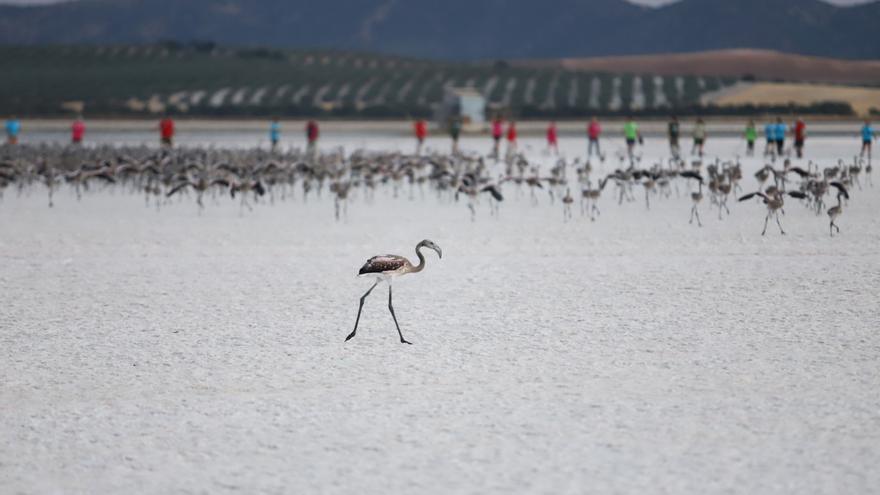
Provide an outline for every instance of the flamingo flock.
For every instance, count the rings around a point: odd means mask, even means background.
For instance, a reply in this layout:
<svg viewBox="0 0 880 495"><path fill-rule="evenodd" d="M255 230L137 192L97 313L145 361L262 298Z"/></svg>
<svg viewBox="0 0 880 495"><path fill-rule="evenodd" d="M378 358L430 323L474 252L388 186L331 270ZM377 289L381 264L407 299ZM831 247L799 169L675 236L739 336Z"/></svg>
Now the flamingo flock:
<svg viewBox="0 0 880 495"><path fill-rule="evenodd" d="M596 222L601 214L599 204L607 199L619 205L636 202L641 194L647 211L657 202L684 195L690 199L690 223L703 226L700 209L705 203L717 210L719 221L730 215L729 196L742 193L745 179L740 159L705 161L699 158L690 162L677 158L646 164L620 153L616 168L600 175L590 161L559 159L548 168L516 152L497 163L477 153L428 153L423 155L357 150L347 154L341 147L318 154L299 150L223 149L208 147L160 149L143 146L102 146L90 148L50 145L0 146L0 199L11 190L21 194L46 193L48 207L56 207L60 190L69 189L77 202L91 192L110 189L144 197L145 205L161 210L165 205L188 198L200 213L225 198L238 202L241 215L260 205L271 205L285 201L324 201L325 196L332 198L334 219L345 222L352 202L367 208L379 194L410 201L425 200L429 195L448 205L463 204L470 221L476 222L485 200L490 218L500 219L503 202L526 195L536 209L560 204L563 222L574 222L573 205L579 200L581 217ZM825 166L810 161L805 168L794 166L787 159L779 169L774 162L766 164L754 173L755 191L738 197L739 202L757 199L766 207L763 235L772 216L784 235L779 215L785 213L786 199L796 201L817 215L827 214L831 236L841 231L838 223L855 188L873 187L870 163L858 158ZM829 209L829 194L837 199Z"/></svg>

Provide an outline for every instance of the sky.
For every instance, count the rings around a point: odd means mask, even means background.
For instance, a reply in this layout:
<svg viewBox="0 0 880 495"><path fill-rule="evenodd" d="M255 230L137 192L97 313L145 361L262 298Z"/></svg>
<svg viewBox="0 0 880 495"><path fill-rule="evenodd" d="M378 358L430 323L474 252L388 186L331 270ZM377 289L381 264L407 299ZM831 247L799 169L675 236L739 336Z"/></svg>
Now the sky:
<svg viewBox="0 0 880 495"><path fill-rule="evenodd" d="M875 0L824 0L829 3L841 5L851 5L863 3L868 3ZM670 3L672 3L677 0L628 0L634 3L649 5L660 5Z"/></svg>
<svg viewBox="0 0 880 495"><path fill-rule="evenodd" d="M0 0L0 4L34 5L52 3L56 3L64 0ZM673 2L677 0L629 0L634 3L638 3L648 5L659 5ZM861 3L867 3L876 0L825 0L831 3L842 5L849 5Z"/></svg>

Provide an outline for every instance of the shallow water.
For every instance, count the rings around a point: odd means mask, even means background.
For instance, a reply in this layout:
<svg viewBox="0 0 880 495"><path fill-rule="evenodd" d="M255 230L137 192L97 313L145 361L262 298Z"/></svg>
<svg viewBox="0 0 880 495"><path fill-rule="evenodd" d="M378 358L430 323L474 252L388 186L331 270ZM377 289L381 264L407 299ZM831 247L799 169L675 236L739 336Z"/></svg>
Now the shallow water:
<svg viewBox="0 0 880 495"><path fill-rule="evenodd" d="M592 223L575 208L573 222L563 223L562 206L542 192L535 208L527 192L506 184L500 219L491 218L484 199L473 223L464 204L440 200L432 192L379 190L372 205L355 195L346 222L334 222L330 195L304 203L301 196L243 213L226 197L210 200L201 216L189 197L155 211L140 196L96 191L79 201L65 189L50 211L43 190L7 191L0 205L0 284L3 296L0 336L0 492L51 493L141 492L408 493L870 493L880 482L880 346L878 189L856 190L840 222L841 236L829 238L827 220L792 201L782 221L789 235L781 237L773 224L761 238L764 208L754 202L731 204L732 215L720 221L706 202L702 207L703 229L688 224L687 185L679 183L681 198L655 199L647 212L639 189L635 201L618 206L610 188L600 201L601 217ZM426 237L443 247L442 261L428 251L428 269L395 282L395 309L410 346L399 345L382 287L368 299L357 338L343 345L369 281L353 277L366 257L389 252L413 257L412 247ZM326 139L325 145L408 150L410 139L372 135ZM823 167L855 151L849 139L814 138L808 149ZM731 138L709 141L709 156L740 153L743 145ZM549 163L539 139L524 139L522 144L534 158ZM759 160L748 160L743 185L751 191ZM648 140L646 162L665 151L661 140ZM573 157L586 143L563 138L563 151ZM209 135L197 144L237 145L222 135ZM466 149L488 148L487 139L466 138ZM438 138L427 145L441 149L449 144Z"/></svg>

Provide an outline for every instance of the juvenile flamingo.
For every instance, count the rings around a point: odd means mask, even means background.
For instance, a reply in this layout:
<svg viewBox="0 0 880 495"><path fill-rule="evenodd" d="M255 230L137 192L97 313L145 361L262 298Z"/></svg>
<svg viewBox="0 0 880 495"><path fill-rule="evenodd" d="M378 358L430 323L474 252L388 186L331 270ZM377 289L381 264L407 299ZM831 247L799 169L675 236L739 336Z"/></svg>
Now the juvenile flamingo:
<svg viewBox="0 0 880 495"><path fill-rule="evenodd" d="M829 225L830 234L833 238L834 232L835 228L838 234L841 232L835 221L843 212L843 208L841 198L842 197L848 200L849 198L848 192L844 186L839 182L834 181L829 184L838 189L837 200L838 204L827 211L830 221L830 227Z"/></svg>
<svg viewBox="0 0 880 495"><path fill-rule="evenodd" d="M442 252L439 246L429 240L422 240L415 249L420 264L414 266L411 262L404 257L396 255L385 255L372 257L360 268L358 276L374 276L377 280L360 299L358 313L353 331L346 337L345 341L352 339L356 333L365 299L380 282L387 281L389 288L388 306L399 334L401 343L412 344L403 338L392 304L392 278L408 274L421 272L425 268L426 260L420 249L426 247L437 252L438 257L442 259Z"/></svg>

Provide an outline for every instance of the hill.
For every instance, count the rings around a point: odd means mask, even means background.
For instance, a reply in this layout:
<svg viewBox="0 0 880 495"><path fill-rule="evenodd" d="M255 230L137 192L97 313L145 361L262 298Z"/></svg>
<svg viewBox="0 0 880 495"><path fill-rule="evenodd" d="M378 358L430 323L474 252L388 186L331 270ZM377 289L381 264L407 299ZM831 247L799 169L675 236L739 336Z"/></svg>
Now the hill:
<svg viewBox="0 0 880 495"><path fill-rule="evenodd" d="M880 88L872 88L808 84L786 83L741 83L708 99L713 105L722 107L726 106L759 105L783 105L787 104L804 105L809 105L824 101L843 101L848 102L855 112L861 115L877 114L880 109Z"/></svg>
<svg viewBox="0 0 880 495"><path fill-rule="evenodd" d="M880 60L846 60L798 55L766 50L739 49L689 53L608 57L525 60L512 62L515 66L549 68L556 67L561 69L620 73L650 73L662 75L689 75L741 77L765 80L781 80L847 84L880 85Z"/></svg>
<svg viewBox="0 0 880 495"><path fill-rule="evenodd" d="M703 104L737 83L737 78L702 75L668 75L643 72L626 74L568 69L564 67L521 67L504 64L447 62L344 51L217 47L211 44L185 45L168 43L152 45L0 47L0 113L51 115L84 107L92 115L133 115L165 112L204 116L237 115L334 116L367 118L429 116L448 87L471 87L483 94L491 109L522 117L583 117L591 115L665 115L671 113L735 113L756 108L708 108ZM819 105L799 111L847 113L847 106ZM784 105L768 110L788 110Z"/></svg>
<svg viewBox="0 0 880 495"><path fill-rule="evenodd" d="M81 0L69 3L36 7L0 6L0 44L125 43L153 43L160 40L210 40L224 45L357 50L456 60L507 58L550 58L688 52L735 48L758 48L835 58L880 59L880 43L876 42L875 29L880 17L880 2L851 7L838 7L816 0L685 0L660 8L641 7L622 0L444 0L336 0L317 2L299 0Z"/></svg>

